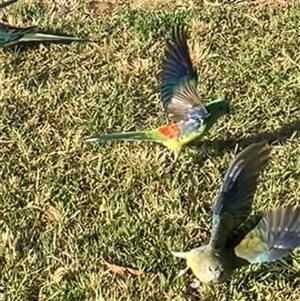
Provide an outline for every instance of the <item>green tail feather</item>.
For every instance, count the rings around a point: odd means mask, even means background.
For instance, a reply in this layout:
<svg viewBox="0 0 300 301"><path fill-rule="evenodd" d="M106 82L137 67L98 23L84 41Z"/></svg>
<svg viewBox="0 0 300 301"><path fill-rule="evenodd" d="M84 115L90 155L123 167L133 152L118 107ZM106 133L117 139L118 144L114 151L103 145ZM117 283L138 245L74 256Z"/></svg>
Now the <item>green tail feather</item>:
<svg viewBox="0 0 300 301"><path fill-rule="evenodd" d="M88 142L102 142L115 140L124 141L155 141L155 138L149 133L151 132L142 131L140 132L129 132L117 133L105 134L92 137L84 139Z"/></svg>
<svg viewBox="0 0 300 301"><path fill-rule="evenodd" d="M85 42L89 40L82 38L64 36L48 34L38 33L27 33L18 41L21 42Z"/></svg>

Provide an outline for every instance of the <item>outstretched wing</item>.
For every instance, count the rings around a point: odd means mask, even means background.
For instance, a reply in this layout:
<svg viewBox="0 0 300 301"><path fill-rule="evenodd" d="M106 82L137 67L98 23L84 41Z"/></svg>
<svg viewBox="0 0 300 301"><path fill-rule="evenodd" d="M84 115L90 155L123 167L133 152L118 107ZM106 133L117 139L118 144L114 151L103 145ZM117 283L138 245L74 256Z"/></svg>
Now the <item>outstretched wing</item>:
<svg viewBox="0 0 300 301"><path fill-rule="evenodd" d="M213 213L213 219L211 243L214 247L221 247L225 245L227 239L233 234L233 230L237 228L248 216L250 214L254 195L256 190L257 182L259 174L267 164L270 149L266 147L265 143L254 143L249 146L239 153L227 172L224 179L221 189L214 206Z"/></svg>
<svg viewBox="0 0 300 301"><path fill-rule="evenodd" d="M205 119L209 114L205 107L201 103L197 90L197 85L198 77L196 69L193 67L190 56L187 43L187 32L183 27L179 26L173 29L171 40L167 41L162 67L161 100L167 116L170 121L177 122L183 120L196 119L201 121Z"/></svg>
<svg viewBox="0 0 300 301"><path fill-rule="evenodd" d="M300 207L295 209L289 208L287 209L281 208L275 211L271 211L265 214L265 215L259 222L244 238L239 245L234 249L237 256L246 260L250 263L262 263L279 259L287 255L289 251L299 246L300 246Z"/></svg>

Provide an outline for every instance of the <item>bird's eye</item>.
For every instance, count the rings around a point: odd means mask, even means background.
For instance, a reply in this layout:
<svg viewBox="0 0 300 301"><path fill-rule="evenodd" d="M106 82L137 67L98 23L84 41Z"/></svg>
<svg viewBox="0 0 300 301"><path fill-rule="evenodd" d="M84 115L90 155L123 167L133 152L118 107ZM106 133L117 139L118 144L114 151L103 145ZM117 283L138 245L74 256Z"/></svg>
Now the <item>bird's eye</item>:
<svg viewBox="0 0 300 301"><path fill-rule="evenodd" d="M214 271L212 267L210 266L208 266L208 270L213 273Z"/></svg>

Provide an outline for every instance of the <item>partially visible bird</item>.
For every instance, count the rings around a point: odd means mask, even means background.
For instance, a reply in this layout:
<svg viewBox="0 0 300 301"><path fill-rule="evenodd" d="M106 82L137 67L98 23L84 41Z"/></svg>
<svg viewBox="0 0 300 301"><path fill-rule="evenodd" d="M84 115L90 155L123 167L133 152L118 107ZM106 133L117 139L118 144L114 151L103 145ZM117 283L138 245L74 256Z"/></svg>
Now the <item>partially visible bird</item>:
<svg viewBox="0 0 300 301"><path fill-rule="evenodd" d="M0 10L7 7L8 6L17 2L19 1L17 0L9 0L0 4Z"/></svg>
<svg viewBox="0 0 300 301"><path fill-rule="evenodd" d="M38 28L35 26L23 28L18 27L14 27L6 24L0 23L0 47L6 47L13 46L17 44L32 42L57 42L61 43L80 42L87 42L88 40L84 38L70 37L61 35L47 34L38 32Z"/></svg>
<svg viewBox="0 0 300 301"><path fill-rule="evenodd" d="M190 268L196 277L203 283L221 283L229 279L235 269L251 264L268 262L279 259L287 255L289 251L300 245L300 206L294 209L290 208L285 209L283 208L268 212L263 215L255 215L249 217L256 188L259 174L266 166L270 149L268 149L264 143L257 143L251 145L242 151L236 158L230 167L226 175L213 209L212 235L209 244L193 249L187 252L172 252L173 255L186 260L187 267L178 274L182 275Z"/></svg>
<svg viewBox="0 0 300 301"><path fill-rule="evenodd" d="M178 26L172 30L172 38L166 42L165 54L162 65L161 100L169 123L158 128L144 131L103 134L85 139L89 142L102 142L114 140L131 141L153 141L164 145L173 152L176 161L182 148L194 141L200 139L217 121L220 117L229 112L229 103L225 100L221 99L215 100L203 106L197 91L198 75L196 70L192 64L187 43L187 32L184 27Z"/></svg>
<svg viewBox="0 0 300 301"><path fill-rule="evenodd" d="M22 43L35 42L57 42L61 43L80 42L86 42L90 40L83 38L72 37L61 35L48 34L39 32L38 27L34 26L24 28L16 27L6 24L0 22L0 47L7 47ZM18 2L18 0L9 0L0 4L0 10L14 3Z"/></svg>

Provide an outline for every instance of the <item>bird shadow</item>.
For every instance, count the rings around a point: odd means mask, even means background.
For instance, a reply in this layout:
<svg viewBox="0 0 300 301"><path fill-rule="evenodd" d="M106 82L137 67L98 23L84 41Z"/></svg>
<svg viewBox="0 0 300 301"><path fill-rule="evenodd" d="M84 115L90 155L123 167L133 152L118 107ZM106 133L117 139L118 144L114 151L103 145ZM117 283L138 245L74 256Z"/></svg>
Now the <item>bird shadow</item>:
<svg viewBox="0 0 300 301"><path fill-rule="evenodd" d="M197 142L190 146L196 149L201 151L199 155L195 157L199 156L203 157L202 153L207 152L213 148L215 157L223 156L227 151L235 149L238 144L242 149L253 143L265 141L269 144L274 144L272 145L280 144L284 142L290 138L294 133L299 131L300 127L300 121L298 119L292 122L284 124L282 127L274 131L267 131L250 135L246 137L244 137L240 134L232 136L227 135L223 138L219 138L211 140Z"/></svg>

